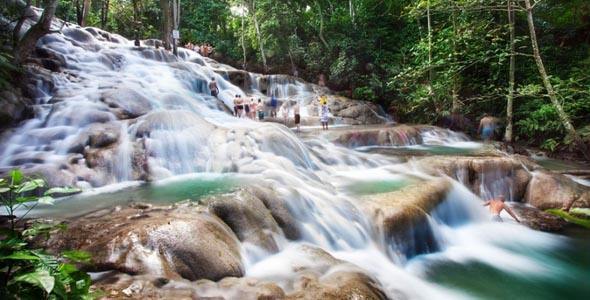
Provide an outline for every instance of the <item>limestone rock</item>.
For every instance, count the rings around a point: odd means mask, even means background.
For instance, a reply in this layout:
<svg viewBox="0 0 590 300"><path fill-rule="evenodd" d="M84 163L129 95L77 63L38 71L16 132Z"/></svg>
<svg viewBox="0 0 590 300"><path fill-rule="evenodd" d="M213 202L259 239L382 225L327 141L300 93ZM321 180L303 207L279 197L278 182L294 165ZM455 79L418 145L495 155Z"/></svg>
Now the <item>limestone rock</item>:
<svg viewBox="0 0 590 300"><path fill-rule="evenodd" d="M110 107L115 110L120 119L131 118L135 118L143 115L151 111L152 107L151 103L148 98L141 93L130 87L120 87L118 88L109 90L104 92L101 96L101 100Z"/></svg>
<svg viewBox="0 0 590 300"><path fill-rule="evenodd" d="M506 202L515 213L518 217L521 223L533 229L537 230L553 232L559 231L563 229L568 223L561 218L540 210L534 207L520 203Z"/></svg>
<svg viewBox="0 0 590 300"><path fill-rule="evenodd" d="M204 200L211 212L218 217L228 225L242 242L249 242L265 249L271 252L275 252L279 250L272 235L279 233L279 227L260 199L245 190L241 190L234 193L224 195L214 196Z"/></svg>
<svg viewBox="0 0 590 300"><path fill-rule="evenodd" d="M471 191L480 196L498 196L502 193L508 200L520 201L524 198L531 176L528 170L533 170L540 167L524 158L519 156L507 157L485 156L483 157L445 156L432 156L420 159L417 163L421 168L429 174L437 176L442 173L456 179L471 189Z"/></svg>
<svg viewBox="0 0 590 300"><path fill-rule="evenodd" d="M78 249L91 252L94 262L93 271L114 270L131 274L149 274L169 278L185 278L189 280L206 279L217 280L229 276L242 276L243 270L238 242L235 236L227 226L198 207L187 204L173 208L135 209L131 208L115 209L106 214L87 215L69 223L67 231L53 235L48 242L48 247L53 251L68 249Z"/></svg>
<svg viewBox="0 0 590 300"><path fill-rule="evenodd" d="M427 253L437 249L438 245L434 242L434 236L427 224L427 216L437 205L443 201L451 186L450 182L442 177L432 180L408 186L393 192L369 195L363 197L359 200L359 204L382 233L387 240L391 240L397 246L399 251L409 256L422 253Z"/></svg>
<svg viewBox="0 0 590 300"><path fill-rule="evenodd" d="M582 207L586 208L590 207L590 188L577 183L564 175L543 171L537 171L533 176L529 183L525 198L526 203L530 204L542 210L553 208L562 208L573 202L573 207Z"/></svg>

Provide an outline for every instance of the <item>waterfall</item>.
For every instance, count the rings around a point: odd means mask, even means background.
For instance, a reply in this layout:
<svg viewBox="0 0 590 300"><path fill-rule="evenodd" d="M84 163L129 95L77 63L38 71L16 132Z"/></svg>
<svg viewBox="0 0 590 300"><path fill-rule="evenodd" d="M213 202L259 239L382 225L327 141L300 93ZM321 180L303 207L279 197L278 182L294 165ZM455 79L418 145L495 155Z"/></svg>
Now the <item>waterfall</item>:
<svg viewBox="0 0 590 300"><path fill-rule="evenodd" d="M496 224L490 222L479 198L454 179L447 178L451 186L432 210L427 212L405 232L407 240L391 239L366 211L367 207L358 194L393 192L406 186L421 186L434 177L401 164L405 161L394 157L362 152L333 143L325 135L302 140L284 125L235 118L228 113L235 95L267 99L272 92L283 103L300 102L303 117L313 114L320 88L288 76L245 73L181 48L177 58L162 48L138 47L121 37L108 41L96 30L70 27L63 34L53 33L40 40L38 45L66 61L62 72L32 77L37 93L35 118L25 121L3 138L0 154L0 170L19 167L30 173L41 172L55 185L75 185L87 189L129 181L149 179L157 186L183 176L235 176L245 184L272 186L296 220L302 238L290 242L281 234L274 235L279 252L271 253L246 242L241 247L247 276L276 281L285 286L293 279L292 265L304 259L304 247L317 247L335 257L352 263L377 280L389 297L402 296L420 299L445 298L456 299L470 296L429 281L425 270L434 263L475 261L525 275L552 271L542 260L513 251L506 244L513 243L526 249L548 248L557 243L555 238L510 223ZM393 130L384 139L387 147L428 146L481 147L461 135L451 131L425 128L411 135L402 130ZM490 170L481 179L480 194L486 197L513 192L503 173ZM211 97L207 82L214 77L220 90L219 98ZM133 197L147 197L152 191L143 194L134 182ZM92 202L93 197L83 193L72 201ZM242 85L231 81L232 76L239 77ZM222 177L220 185L231 185ZM457 180L466 174L457 174Z"/></svg>

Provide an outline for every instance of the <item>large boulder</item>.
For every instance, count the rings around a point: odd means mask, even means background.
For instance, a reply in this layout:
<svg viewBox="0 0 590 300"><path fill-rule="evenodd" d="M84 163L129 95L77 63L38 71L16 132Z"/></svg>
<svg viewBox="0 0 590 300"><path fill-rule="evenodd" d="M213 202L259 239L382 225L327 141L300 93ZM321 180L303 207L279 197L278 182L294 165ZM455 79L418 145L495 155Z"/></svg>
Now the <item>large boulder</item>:
<svg viewBox="0 0 590 300"><path fill-rule="evenodd" d="M507 199L515 201L520 201L524 198L527 187L531 177L530 171L540 167L526 158L518 156L506 157L493 156L477 157L453 156L430 156L418 160L416 164L425 172L432 175L438 175L443 174L451 177L457 180L469 188L476 194L482 197L495 197L503 194Z"/></svg>
<svg viewBox="0 0 590 300"><path fill-rule="evenodd" d="M543 210L553 208L578 207L582 207L586 208L590 207L590 188L580 184L563 175L545 171L534 172L526 191L525 202Z"/></svg>
<svg viewBox="0 0 590 300"><path fill-rule="evenodd" d="M407 256L411 256L434 251L438 249L433 233L427 223L428 214L439 204L444 200L447 193L451 187L451 182L444 178L438 178L431 180L417 183L393 192L369 195L361 197L359 204L387 241L396 247L395 251L399 251Z"/></svg>
<svg viewBox="0 0 590 300"><path fill-rule="evenodd" d="M2 110L0 110L0 128L10 126L15 124L22 120L32 116L33 115L32 110L30 107L31 101L21 96L16 90L13 91L9 90L5 90L0 92L0 100L2 103Z"/></svg>
<svg viewBox="0 0 590 300"><path fill-rule="evenodd" d="M292 276L285 278L226 277L218 281L203 279L192 282L182 278L171 279L153 275L132 275L116 272L103 276L95 281L95 286L105 292L110 299L230 299L388 299L376 281L354 265L336 259L323 250L309 246L299 246L296 251L297 256L288 258L293 260L287 267L293 270Z"/></svg>
<svg viewBox="0 0 590 300"><path fill-rule="evenodd" d="M264 205L281 229L286 238L293 240L297 240L301 238L301 233L297 222L289 209L288 204L284 198L279 195L276 191L268 187L257 186L259 187L249 189L251 193L261 200Z"/></svg>
<svg viewBox="0 0 590 300"><path fill-rule="evenodd" d="M237 239L230 229L217 218L209 214L199 207L189 203L169 208L150 208L146 206L123 208L97 212L69 222L67 231L52 235L47 245L51 251L60 251L66 249L76 249L88 251L92 254L94 264L91 271L115 270L130 274L149 274L169 278L185 278L189 280L207 279L218 280L228 276L242 276L244 271Z"/></svg>
<svg viewBox="0 0 590 300"><path fill-rule="evenodd" d="M334 142L351 148L365 146L402 146L413 145L422 143L421 132L422 128L418 126L400 125L395 126L383 127L375 127L359 129L355 129L339 130L331 132L329 138Z"/></svg>
<svg viewBox="0 0 590 300"><path fill-rule="evenodd" d="M107 90L101 95L100 100L109 106L120 119L132 118L136 118L145 114L151 111L152 105L149 99L141 93L137 91L139 87L135 89L130 87L120 87L115 89Z"/></svg>
<svg viewBox="0 0 590 300"><path fill-rule="evenodd" d="M213 196L203 201L208 207L210 211L228 225L242 242L249 242L270 252L274 252L278 251L278 247L273 237L276 234L280 234L278 225L269 211L265 206L262 201L251 193L245 190L240 190L235 193Z"/></svg>
<svg viewBox="0 0 590 300"><path fill-rule="evenodd" d="M511 202L507 202L507 204L518 217L521 223L533 229L538 230L552 232L561 231L567 224L567 222L561 218L557 216L550 214L532 206L520 203Z"/></svg>

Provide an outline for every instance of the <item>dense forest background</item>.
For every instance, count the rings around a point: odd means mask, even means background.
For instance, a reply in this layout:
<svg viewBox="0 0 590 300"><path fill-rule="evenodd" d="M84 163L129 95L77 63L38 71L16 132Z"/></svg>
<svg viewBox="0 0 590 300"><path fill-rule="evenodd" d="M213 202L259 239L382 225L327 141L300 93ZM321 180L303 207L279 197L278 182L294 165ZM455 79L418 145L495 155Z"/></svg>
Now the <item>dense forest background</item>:
<svg viewBox="0 0 590 300"><path fill-rule="evenodd" d="M587 143L590 139L590 0L507 1L503 0L398 0L287 0L281 1L259 0L180 0L180 45L190 42L196 44L209 43L215 47L213 58L250 71L293 74L315 83L323 75L329 87L347 96L379 103L400 122L438 123L455 113L472 120L473 125L485 113L507 120L507 103L513 102L513 140L528 145L535 145L549 151L570 150L574 147L574 136L558 113L557 104L561 105L578 135ZM170 8L170 0L59 0L55 17L74 23L102 28L130 38L161 38L167 20L163 18L162 7ZM546 78L556 93L549 92L536 63L525 1L532 3L531 12L536 40L547 74ZM510 83L512 57L514 85ZM43 6L43 1L33 1L33 5Z"/></svg>

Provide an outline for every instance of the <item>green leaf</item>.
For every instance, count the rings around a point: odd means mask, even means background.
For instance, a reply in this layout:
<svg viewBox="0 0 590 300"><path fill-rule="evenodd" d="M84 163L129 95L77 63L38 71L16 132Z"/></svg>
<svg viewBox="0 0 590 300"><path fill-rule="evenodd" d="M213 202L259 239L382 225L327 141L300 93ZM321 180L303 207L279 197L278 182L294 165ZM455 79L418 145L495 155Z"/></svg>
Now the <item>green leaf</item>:
<svg viewBox="0 0 590 300"><path fill-rule="evenodd" d="M4 193L10 191L10 188L6 187L2 187L1 189L0 187L0 193Z"/></svg>
<svg viewBox="0 0 590 300"><path fill-rule="evenodd" d="M41 260L38 256L31 252L26 250L22 250L24 251L18 251L11 254L7 256L1 257L0 259L7 260L29 260L27 261L36 260Z"/></svg>
<svg viewBox="0 0 590 300"><path fill-rule="evenodd" d="M45 195L62 194L69 194L81 192L81 190L77 188L67 187L55 187L50 189L45 192Z"/></svg>
<svg viewBox="0 0 590 300"><path fill-rule="evenodd" d="M18 203L23 203L35 201L39 198L38 197L32 196L27 196L25 197L18 197L14 200Z"/></svg>
<svg viewBox="0 0 590 300"><path fill-rule="evenodd" d="M10 172L10 174L11 180L13 185L16 185L20 184L23 178L24 177L22 172L20 170L16 169L15 169Z"/></svg>
<svg viewBox="0 0 590 300"><path fill-rule="evenodd" d="M62 256L74 262L89 262L91 258L91 254L85 251L75 250L68 250L70 251L66 251L62 252Z"/></svg>
<svg viewBox="0 0 590 300"><path fill-rule="evenodd" d="M37 179L29 181L22 183L24 184L19 185L16 191L16 193L21 193L37 189L37 188L45 186L44 185L44 181L40 179Z"/></svg>
<svg viewBox="0 0 590 300"><path fill-rule="evenodd" d="M44 196L38 199L38 203L43 204L49 205L53 205L55 200L54 199L53 197L49 196Z"/></svg>
<svg viewBox="0 0 590 300"><path fill-rule="evenodd" d="M36 269L35 271L21 275L13 279L13 281L18 282L25 282L38 287L42 288L45 292L49 294L53 290L55 283L54 277L50 275L49 271L42 269Z"/></svg>

